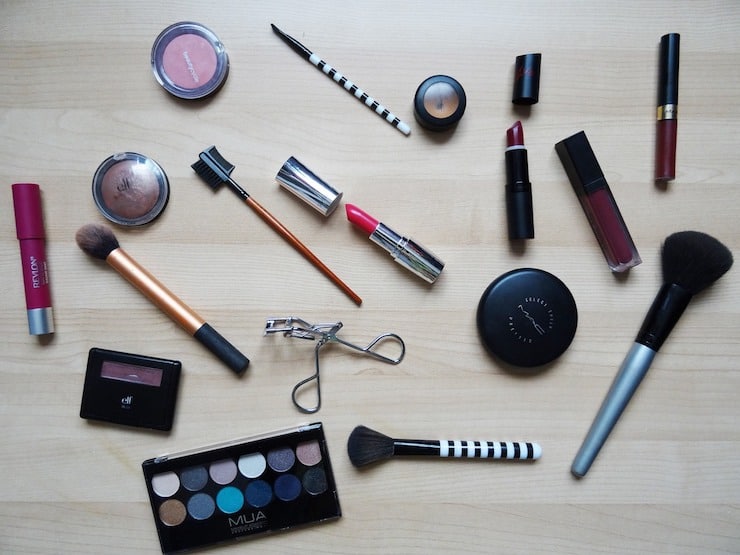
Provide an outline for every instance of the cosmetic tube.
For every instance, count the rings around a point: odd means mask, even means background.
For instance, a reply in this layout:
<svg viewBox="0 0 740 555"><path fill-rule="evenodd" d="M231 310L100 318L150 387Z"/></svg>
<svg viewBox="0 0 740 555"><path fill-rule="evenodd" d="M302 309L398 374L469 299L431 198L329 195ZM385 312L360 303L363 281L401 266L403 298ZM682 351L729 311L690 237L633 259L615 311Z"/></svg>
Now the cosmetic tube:
<svg viewBox="0 0 740 555"><path fill-rule="evenodd" d="M679 55L680 35L675 32L661 36L659 62L659 81L657 103L656 143L655 162L655 173L654 177L656 182L666 182L675 179L677 134Z"/></svg>
<svg viewBox="0 0 740 555"><path fill-rule="evenodd" d="M584 131L581 131L555 144L555 148L597 239L610 268L614 272L623 272L641 263L640 257L606 180Z"/></svg>
<svg viewBox="0 0 740 555"><path fill-rule="evenodd" d="M38 184L30 183L18 183L12 185L12 189L17 237L19 242L27 311L29 334L34 335L46 335L54 332L53 312L51 298L48 265L45 246L45 234L40 189Z"/></svg>

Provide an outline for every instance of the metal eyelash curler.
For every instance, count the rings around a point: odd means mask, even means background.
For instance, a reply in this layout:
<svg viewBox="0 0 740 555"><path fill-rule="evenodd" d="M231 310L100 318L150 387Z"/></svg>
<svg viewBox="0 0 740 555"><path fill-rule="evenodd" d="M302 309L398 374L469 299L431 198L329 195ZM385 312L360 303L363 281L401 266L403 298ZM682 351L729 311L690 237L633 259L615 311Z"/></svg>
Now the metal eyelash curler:
<svg viewBox="0 0 740 555"><path fill-rule="evenodd" d="M383 362L396 365L401 362L405 354L405 345L401 337L393 333L384 333L379 335L364 347L349 342L335 335L343 326L343 322L311 324L300 318L295 317L267 318L264 334L281 333L285 336L318 341L314 350L315 366L314 374L298 382L294 387L291 395L293 404L301 411L305 413L315 413L321 408L320 367L319 356L321 348L328 343L338 343ZM315 407L306 407L300 404L297 398L299 390L315 380L317 399ZM377 352L376 347L383 342L389 340L397 342L400 346L400 354L396 359Z"/></svg>

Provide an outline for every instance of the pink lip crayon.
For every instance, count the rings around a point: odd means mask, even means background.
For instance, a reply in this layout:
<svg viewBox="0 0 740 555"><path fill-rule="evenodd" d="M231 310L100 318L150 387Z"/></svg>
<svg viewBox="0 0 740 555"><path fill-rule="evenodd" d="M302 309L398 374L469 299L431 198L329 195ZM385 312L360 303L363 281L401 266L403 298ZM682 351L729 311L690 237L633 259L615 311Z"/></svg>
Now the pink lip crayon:
<svg viewBox="0 0 740 555"><path fill-rule="evenodd" d="M409 237L402 236L383 223L378 221L355 205L347 204L346 211L348 220L370 235L369 239L390 253L394 260L429 283L435 282L444 267L444 263L427 249Z"/></svg>
<svg viewBox="0 0 740 555"><path fill-rule="evenodd" d="M54 327L48 267L45 245L45 234L40 189L38 184L30 183L17 183L12 185L12 190L17 236L19 241L29 329L30 335L43 335L53 333Z"/></svg>

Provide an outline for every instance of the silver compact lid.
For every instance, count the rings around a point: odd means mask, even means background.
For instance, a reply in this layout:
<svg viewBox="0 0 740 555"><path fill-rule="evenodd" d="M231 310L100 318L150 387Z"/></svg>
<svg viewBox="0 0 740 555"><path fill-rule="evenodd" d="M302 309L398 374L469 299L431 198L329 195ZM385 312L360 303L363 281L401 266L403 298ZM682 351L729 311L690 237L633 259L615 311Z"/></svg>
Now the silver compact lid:
<svg viewBox="0 0 740 555"><path fill-rule="evenodd" d="M339 203L343 193L339 192L315 174L294 157L290 157L283 165L276 176L276 180L286 189L305 202L324 216L328 216L335 210Z"/></svg>

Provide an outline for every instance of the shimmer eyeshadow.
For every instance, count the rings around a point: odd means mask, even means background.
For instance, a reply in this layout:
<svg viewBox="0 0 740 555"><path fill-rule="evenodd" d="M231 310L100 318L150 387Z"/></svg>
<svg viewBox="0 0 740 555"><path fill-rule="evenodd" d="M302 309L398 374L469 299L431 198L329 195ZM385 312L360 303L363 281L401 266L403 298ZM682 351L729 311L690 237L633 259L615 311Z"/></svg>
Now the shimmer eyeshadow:
<svg viewBox="0 0 740 555"><path fill-rule="evenodd" d="M163 553L175 553L261 534L341 517L341 512L322 424L316 423L179 454L161 456L144 462L142 466L158 534Z"/></svg>

